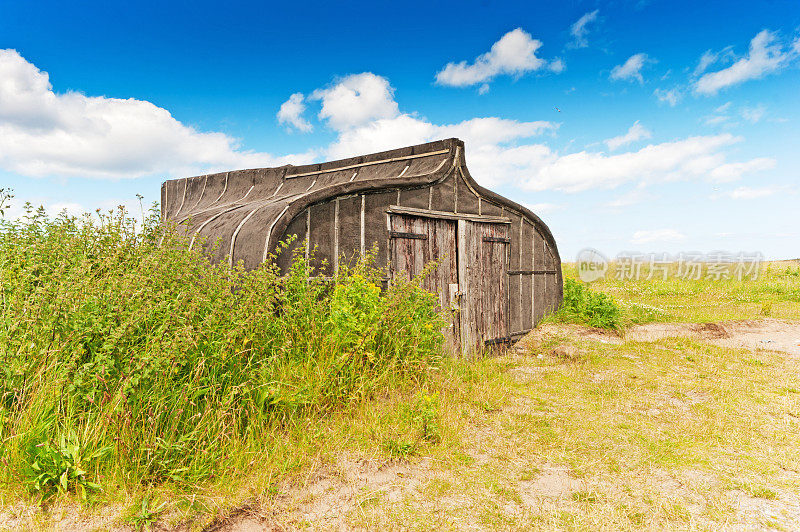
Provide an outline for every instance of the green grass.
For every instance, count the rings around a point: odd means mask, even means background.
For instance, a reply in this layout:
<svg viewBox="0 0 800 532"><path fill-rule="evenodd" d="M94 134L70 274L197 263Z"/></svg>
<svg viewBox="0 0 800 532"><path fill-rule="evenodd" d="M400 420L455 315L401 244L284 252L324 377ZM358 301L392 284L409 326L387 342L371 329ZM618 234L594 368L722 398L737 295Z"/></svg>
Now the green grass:
<svg viewBox="0 0 800 532"><path fill-rule="evenodd" d="M612 296L622 310L623 320L626 324L673 321L708 322L729 319L757 319L766 317L794 319L800 319L800 261L775 261L761 263L759 274L755 280L747 277L740 280L734 277L719 280L703 277L697 280L679 278L674 264L666 280L656 275L648 279L650 273L647 265L643 265L638 279L619 279L613 274L589 284L589 289ZM577 278L577 271L575 263L564 263L563 267L565 278ZM614 271L613 262L609 268L610 273Z"/></svg>
<svg viewBox="0 0 800 532"><path fill-rule="evenodd" d="M307 444L308 434L300 434L325 416L346 412L389 391L418 388L440 362L443 342L436 298L413 282L395 284L384 293L377 287L382 273L371 267L369 259L345 268L331 282L318 277L303 257L297 254L286 277L269 263L252 272L211 262L199 251L189 251L179 234L161 229L154 214L139 231L123 212L100 214L95 218L48 217L31 209L20 222L2 222L0 229L0 271L2 315L0 322L0 463L0 480L7 493L45 498L55 496L100 501L159 488L180 494L233 481L249 473L254 463L273 462L265 470L269 476L294 467L290 449ZM413 420L425 441L434 440L435 413L423 403ZM151 512L144 506L138 521L148 521Z"/></svg>

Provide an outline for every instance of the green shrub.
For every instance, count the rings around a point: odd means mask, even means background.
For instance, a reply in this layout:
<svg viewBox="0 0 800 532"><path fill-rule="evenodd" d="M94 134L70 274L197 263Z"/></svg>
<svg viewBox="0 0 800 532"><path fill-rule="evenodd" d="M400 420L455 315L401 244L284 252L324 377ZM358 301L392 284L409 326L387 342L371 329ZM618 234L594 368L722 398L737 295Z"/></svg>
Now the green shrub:
<svg viewBox="0 0 800 532"><path fill-rule="evenodd" d="M341 410L393 387L415 388L440 361L443 339L437 297L421 288L419 280L396 283L383 292L378 287L384 273L374 268L370 257L343 269L333 281L318 277L306 257L295 254L289 272L282 276L272 260L253 271L212 263L204 252L189 250L179 233L161 228L155 211L140 229L122 211L78 219L62 215L55 219L28 208L26 217L18 222L0 221L0 464L0 481L10 483L30 482L38 490L55 488L70 491L106 476L123 485L169 482L186 487L218 474L229 474L263 449L263 435L297 426L303 418ZM93 458L77 463L73 444L53 445L63 434L80 434L79 455Z"/></svg>
<svg viewBox="0 0 800 532"><path fill-rule="evenodd" d="M554 314L552 319L556 321L584 324L593 327L617 330L622 327L622 312L612 297L606 294L592 291L586 284L565 276L563 290L563 301L559 310Z"/></svg>

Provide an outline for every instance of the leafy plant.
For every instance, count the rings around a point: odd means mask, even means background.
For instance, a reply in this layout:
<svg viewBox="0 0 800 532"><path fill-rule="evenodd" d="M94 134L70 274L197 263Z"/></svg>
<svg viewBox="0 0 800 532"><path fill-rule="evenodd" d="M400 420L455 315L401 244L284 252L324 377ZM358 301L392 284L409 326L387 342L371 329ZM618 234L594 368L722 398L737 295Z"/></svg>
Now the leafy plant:
<svg viewBox="0 0 800 532"><path fill-rule="evenodd" d="M86 500L88 491L95 491L100 489L100 485L88 480L87 471L83 468L89 466L109 452L110 448L103 448L84 458L82 449L75 434L71 432L67 435L61 434L56 445L46 442L33 447L33 460L31 464L33 490L49 496L55 492L75 492L82 500Z"/></svg>
<svg viewBox="0 0 800 532"><path fill-rule="evenodd" d="M419 433L422 440L431 443L437 443L441 440L438 407L438 394L429 395L423 394L418 400L413 412L413 420L418 427Z"/></svg>
<svg viewBox="0 0 800 532"><path fill-rule="evenodd" d="M13 190L9 188L0 188L0 217L5 216L5 208L9 205L10 200L14 198Z"/></svg>
<svg viewBox="0 0 800 532"><path fill-rule="evenodd" d="M592 291L586 284L565 276L563 289L564 297L560 309L553 315L551 319L559 321L585 324L594 327L616 330L622 329L622 312L612 297L604 293Z"/></svg>
<svg viewBox="0 0 800 532"><path fill-rule="evenodd" d="M389 438L384 441L383 446L386 451L394 458L408 458L416 453L419 441L410 441L399 439Z"/></svg>
<svg viewBox="0 0 800 532"><path fill-rule="evenodd" d="M397 424L394 437L384 437L382 443L383 448L393 457L406 458L416 453L423 443L436 444L441 441L441 427L439 417L439 393L429 394L423 392L416 395L413 400L404 405L397 416L399 423Z"/></svg>
<svg viewBox="0 0 800 532"><path fill-rule="evenodd" d="M149 494L143 497L135 513L127 521L137 530L142 530L149 529L150 525L156 522L159 516L164 510L167 502L163 502L155 508L151 507L151 502Z"/></svg>

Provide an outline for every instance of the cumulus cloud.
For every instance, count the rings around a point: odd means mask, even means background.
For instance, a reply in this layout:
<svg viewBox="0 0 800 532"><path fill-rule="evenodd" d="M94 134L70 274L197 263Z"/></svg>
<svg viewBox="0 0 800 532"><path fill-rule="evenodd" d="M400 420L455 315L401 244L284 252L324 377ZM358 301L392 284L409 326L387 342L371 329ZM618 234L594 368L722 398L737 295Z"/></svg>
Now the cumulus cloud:
<svg viewBox="0 0 800 532"><path fill-rule="evenodd" d="M628 81L633 80L638 80L639 83L643 83L643 78L640 71L648 60L647 54L643 53L639 53L628 58L623 64L615 66L611 71L610 76L610 80L624 80Z"/></svg>
<svg viewBox="0 0 800 532"><path fill-rule="evenodd" d="M304 95L298 92L291 95L289 99L281 105L277 115L279 123L287 126L287 129L291 129L291 127L303 132L310 132L313 128L311 124L302 116L306 108L304 101Z"/></svg>
<svg viewBox="0 0 800 532"><path fill-rule="evenodd" d="M599 10L595 10L586 13L577 20L570 28L570 33L573 38L567 47L574 48L584 48L588 47L588 41L589 25L598 18Z"/></svg>
<svg viewBox="0 0 800 532"><path fill-rule="evenodd" d="M457 87L463 87L486 83L499 75L509 75L520 76L526 73L546 68L553 72L558 73L564 70L564 62L560 59L549 62L535 55L543 44L519 27L507 33L491 46L490 51L479 56L471 63L464 61L457 63L449 62L436 76L436 84Z"/></svg>
<svg viewBox="0 0 800 532"><path fill-rule="evenodd" d="M470 144L470 158L476 157L481 158L483 147L500 145L539 135L556 129L556 125L546 121L522 122L494 117L476 118L453 124L438 125L421 118L407 114L402 114L393 118L376 120L361 127L342 132L339 137L327 150L330 158L345 158L367 152L385 150L404 145L422 143L443 138L457 137Z"/></svg>
<svg viewBox="0 0 800 532"><path fill-rule="evenodd" d="M602 152L584 151L563 154L531 139L546 134L555 134L559 125L545 121L524 122L496 117L480 117L452 124L436 124L414 113L395 111L398 107L392 98L393 90L387 82L382 91L386 101L379 108L389 110L388 116L359 120L360 124L339 128L337 138L324 152L327 159L341 158L449 137L464 139L468 147L467 158L474 176L484 185L508 184L535 191L552 190L572 193L599 188L612 189L626 183L637 182L643 185L690 179L735 180L747 173L761 170L775 164L772 159L755 159L737 162L728 162L726 148L743 140L730 134L691 137L646 146L637 151L609 155ZM636 122L628 132L617 139L608 139L609 145L618 148L626 143L647 138L650 132Z"/></svg>
<svg viewBox="0 0 800 532"><path fill-rule="evenodd" d="M473 176L486 186L508 184L534 191L552 190L572 193L601 188L612 189L627 183L659 184L664 182L697 179L716 181L737 179L746 174L774 166L773 159L757 159L741 162L727 162L726 148L742 140L729 134L694 137L647 146L639 150L615 155L585 151L561 154L544 144L524 140L555 129L553 124L488 118L478 118L452 125L437 125L406 113L392 119L382 119L342 133L327 151L330 158L338 158L446 137L456 136L466 141L468 162Z"/></svg>
<svg viewBox="0 0 800 532"><path fill-rule="evenodd" d="M746 56L742 57L726 68L717 71L702 73L717 59L717 55L707 51L701 58L695 74L704 73L694 83L694 92L703 95L714 95L722 90L749 80L758 79L777 71L786 65L798 55L795 44L786 45L778 41L776 34L767 30L762 30L751 40L749 50Z"/></svg>
<svg viewBox="0 0 800 532"><path fill-rule="evenodd" d="M652 138L652 133L638 122L637 120L625 134L615 137L607 139L604 142L610 150L616 150L623 146L644 139Z"/></svg>
<svg viewBox="0 0 800 532"><path fill-rule="evenodd" d="M686 239L685 235L674 229L664 228L666 229L648 230L640 230L635 232L630 241L635 244L641 244L655 242L676 242Z"/></svg>
<svg viewBox="0 0 800 532"><path fill-rule="evenodd" d="M342 131L355 127L361 126L375 120L396 117L399 113L398 106L394 98L394 89L386 78L369 72L349 75L339 80L330 87L315 90L309 98L313 100L319 100L323 103L319 114L319 118L326 121L335 130Z"/></svg>
<svg viewBox="0 0 800 532"><path fill-rule="evenodd" d="M299 155L281 157L239 150L235 140L221 133L204 133L182 124L161 108L143 100L91 97L78 93L55 93L46 74L12 51L0 52L0 168L21 174L104 177L132 177L156 173L184 175L220 169L298 164L321 158L332 159L454 136L467 141L469 166L478 180L487 185L503 183L534 191L549 190L576 192L599 188L612 188L631 182L648 184L690 179L735 180L747 173L774 167L773 159L728 160L727 148L742 139L728 134L692 137L647 146L635 151L610 155L598 151L560 152L535 139L556 132L559 124L543 121L521 121L495 117L480 117L449 124L437 124L417 114L400 110L389 80L369 72L346 76L302 99L298 95L282 114L290 126L292 117L303 117L298 104L319 101L318 117L337 133L336 140L326 147ZM634 127L628 134L642 138L643 132Z"/></svg>
<svg viewBox="0 0 800 532"><path fill-rule="evenodd" d="M278 165L287 160L310 159L309 154L279 158L268 154L240 150L237 140L218 132L201 132L178 121L166 110L144 100L85 96L78 92L55 93L48 75L26 60L15 49L0 50L0 168L27 176L74 176L104 178L129 178L157 173L183 175L220 169Z"/></svg>
<svg viewBox="0 0 800 532"><path fill-rule="evenodd" d="M658 88L654 90L654 95L656 96L660 103L668 103L671 107L675 107L681 99L683 95L680 89L676 87L671 89L662 89Z"/></svg>
<svg viewBox="0 0 800 532"><path fill-rule="evenodd" d="M722 177L733 179L751 171L762 169L770 159L733 163L726 163L725 148L742 140L729 134L699 136L647 146L639 150L613 155L584 151L562 155L546 149L535 157L531 156L527 165L510 174L518 175L523 186L532 190L558 190L566 192L579 192L595 188L614 188L628 182L655 183L701 178L717 180Z"/></svg>

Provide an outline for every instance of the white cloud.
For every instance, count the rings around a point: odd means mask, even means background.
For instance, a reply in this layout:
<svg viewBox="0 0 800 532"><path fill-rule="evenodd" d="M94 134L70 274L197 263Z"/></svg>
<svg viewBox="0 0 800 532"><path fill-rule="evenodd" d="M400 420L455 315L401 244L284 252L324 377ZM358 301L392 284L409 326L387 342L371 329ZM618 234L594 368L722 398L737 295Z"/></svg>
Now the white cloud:
<svg viewBox="0 0 800 532"><path fill-rule="evenodd" d="M458 137L476 146L502 144L556 130L557 125L546 121L522 122L494 117L476 118L453 124L436 125L414 114L401 113L393 96L394 89L385 78L368 73L345 77L330 88L314 91L315 97L322 100L322 109L318 115L338 131L338 137L326 150L327 158L344 158L369 152L386 150L404 145L422 143L441 138Z"/></svg>
<svg viewBox="0 0 800 532"><path fill-rule="evenodd" d="M719 106L715 109L715 113L723 113L727 112L730 108L733 102L729 101Z"/></svg>
<svg viewBox="0 0 800 532"><path fill-rule="evenodd" d="M709 179L713 182L721 183L739 180L744 174L762 171L774 168L776 164L776 160L769 158L757 158L744 162L728 163L720 165L712 169L709 173Z"/></svg>
<svg viewBox="0 0 800 532"><path fill-rule="evenodd" d="M676 106L682 97L682 91L676 87L671 89L661 89L659 88L655 89L654 94L658 99L662 103L668 103L672 107Z"/></svg>
<svg viewBox="0 0 800 532"><path fill-rule="evenodd" d="M640 71L648 60L647 54L643 53L639 53L630 57L621 65L617 65L611 70L610 79L615 80L637 80L641 83L643 83L643 78Z"/></svg>
<svg viewBox="0 0 800 532"><path fill-rule="evenodd" d="M704 122L706 125L713 126L722 124L729 121L730 117L726 115L711 115L704 118Z"/></svg>
<svg viewBox="0 0 800 532"><path fill-rule="evenodd" d="M538 215L544 214L561 210L565 207L560 204L548 203L544 203L528 204L524 205L533 212Z"/></svg>
<svg viewBox="0 0 800 532"><path fill-rule="evenodd" d="M306 108L304 101L304 95L299 92L291 95L289 99L282 104L277 114L278 119L280 124L287 125L287 129L291 126L302 132L310 132L313 128L311 124L302 116Z"/></svg>
<svg viewBox="0 0 800 532"><path fill-rule="evenodd" d="M730 197L734 199L755 199L770 196L779 191L779 187L766 187L756 188L746 187L739 187L730 192Z"/></svg>
<svg viewBox="0 0 800 532"><path fill-rule="evenodd" d="M557 58L550 62L548 67L551 71L557 74L562 73L566 68L565 62L561 58Z"/></svg>
<svg viewBox="0 0 800 532"><path fill-rule="evenodd" d="M707 68L717 60L717 54L710 50L706 50L708 51L704 52L698 62L693 74L696 76L698 76L705 72Z"/></svg>
<svg viewBox="0 0 800 532"><path fill-rule="evenodd" d="M541 145L524 146L514 149L527 152L519 163L507 152L497 155L494 171L501 175L506 175L532 190L558 190L566 192L579 192L595 188L614 188L626 182L657 183L702 178L713 181L737 179L746 173L765 169L774 166L775 162L771 159L757 159L743 162L727 163L724 148L742 140L729 134L711 136L699 136L647 146L639 150L615 155L584 151L560 155Z"/></svg>
<svg viewBox="0 0 800 532"><path fill-rule="evenodd" d="M675 242L683 240L687 237L686 236L674 229L660 229L656 230L642 230L636 231L631 239L631 242L637 244L641 244L653 242Z"/></svg>
<svg viewBox="0 0 800 532"><path fill-rule="evenodd" d="M27 61L16 50L0 50L0 168L27 176L74 176L104 178L129 178L157 173L183 175L233 168L279 165L288 160L311 159L310 154L276 157L263 153L240 150L236 140L222 133L203 133L181 123L166 110L143 100L85 96L78 92L54 93L48 74Z"/></svg>
<svg viewBox="0 0 800 532"><path fill-rule="evenodd" d="M394 118L376 120L361 127L341 132L338 139L328 149L328 156L332 158L343 158L369 152L385 150L404 145L422 143L442 138L457 137L470 144L470 159L479 158L484 147L495 146L539 135L556 129L557 125L544 121L522 122L494 117L476 118L455 124L436 125L423 119L407 114L402 114Z"/></svg>
<svg viewBox="0 0 800 532"><path fill-rule="evenodd" d="M730 101L718 106L714 110L714 114L708 115L703 118L704 124L708 126L717 126L724 125L729 127L736 124L730 124L731 116L727 114L733 104Z"/></svg>
<svg viewBox="0 0 800 532"><path fill-rule="evenodd" d="M63 213L69 216L79 217L87 214L95 217L98 209L104 214L110 210L116 211L119 206L125 207L126 215L140 223L142 218L142 209L147 214L148 204L141 206L136 198L125 200L104 200L89 208L82 204L75 202L69 202L61 201L52 197L38 196L36 197L14 198L5 213L5 220L18 220L27 215L24 203L29 203L35 212L40 206L49 217L55 217Z"/></svg>
<svg viewBox="0 0 800 532"><path fill-rule="evenodd" d="M394 90L386 78L369 72L346 76L328 88L315 90L308 99L322 101L322 107L318 115L321 120L326 120L333 129L342 131L355 127L361 126L375 120L396 117L399 113L398 106L394 99Z"/></svg>
<svg viewBox="0 0 800 532"><path fill-rule="evenodd" d="M638 122L640 121L636 121L625 134L604 140L604 142L610 150L615 150L621 147L639 140L650 138L652 137L652 133Z"/></svg>
<svg viewBox="0 0 800 532"><path fill-rule="evenodd" d="M611 201L604 204L607 207L613 209L618 209L636 204L653 197L642 189L638 188L622 195Z"/></svg>
<svg viewBox="0 0 800 532"><path fill-rule="evenodd" d="M691 137L647 146L637 151L608 155L601 152L584 151L562 154L541 143L532 143L526 139L557 131L558 125L544 121L523 122L493 117L476 118L453 124L436 124L414 114L401 113L392 117L374 119L359 126L343 129L325 152L328 159L341 158L449 137L457 137L466 141L468 162L474 176L484 185L511 184L533 191L554 190L573 193L598 188L613 188L632 181L647 184L694 179L718 180L738 178L748 172L761 170L775 163L770 158L738 162L728 162L725 149L743 139L729 134ZM633 127L633 137L645 134Z"/></svg>
<svg viewBox="0 0 800 532"><path fill-rule="evenodd" d="M387 79L368 72L344 77L331 86L314 91L310 100L320 102L319 118L336 131L337 139L324 149L283 157L237 150L235 140L221 133L201 133L175 120L167 111L143 100L90 97L76 93L58 94L53 91L47 75L12 51L0 52L0 167L13 172L35 175L126 177L170 172L180 175L199 173L197 168L222 169L279 165L289 161L297 165L315 158L331 159L455 136L467 141L469 167L480 182L489 185L504 183L533 191L552 190L575 192L598 188L613 188L632 181L644 184L693 179L732 180L748 173L774 167L773 159L727 161L727 148L742 139L731 135L701 136L649 145L637 151L608 155L601 152L560 152L532 138L557 131L559 124L543 121L525 122L494 117L481 117L450 124L437 124L413 113L401 112Z"/></svg>
<svg viewBox="0 0 800 532"><path fill-rule="evenodd" d="M490 51L479 56L469 65L465 60L458 63L449 62L436 76L436 84L457 87L464 87L488 82L498 75L511 75L518 76L547 67L551 71L558 73L564 70L564 61L558 58L551 63L535 55L542 43L520 28L518 28L507 33L491 46Z"/></svg>
<svg viewBox="0 0 800 532"><path fill-rule="evenodd" d="M599 9L586 13L581 17L571 26L570 30L573 40L567 45L572 48L584 48L588 47L588 41L587 37L589 32L589 24L598 19Z"/></svg>
<svg viewBox="0 0 800 532"><path fill-rule="evenodd" d="M703 122L707 125L712 126L724 125L728 127L739 125L734 119L734 114L731 113L732 101L719 106L714 110L714 114L705 117ZM763 117L766 112L766 108L762 103L754 107L750 107L744 106L738 109L738 113L743 119L752 124L759 122Z"/></svg>
<svg viewBox="0 0 800 532"><path fill-rule="evenodd" d="M741 115L744 119L753 124L759 122L764 115L766 111L766 107L762 104L755 107L743 107L741 110Z"/></svg>
<svg viewBox="0 0 800 532"><path fill-rule="evenodd" d="M728 67L718 71L704 73L694 84L694 93L706 95L716 95L720 90L754 79L758 79L783 67L792 59L798 55L793 46L785 49L782 43L776 42L777 38L775 34L767 30L763 30L751 40L748 54L738 60ZM705 52L695 72L701 72L714 61L704 60L710 52ZM699 71L700 66L705 68Z"/></svg>
<svg viewBox="0 0 800 532"><path fill-rule="evenodd" d="M733 46L729 46L718 52L713 52L711 49L704 52L699 60L697 65L692 73L692 77L696 78L703 74L712 65L718 62L727 63L734 59Z"/></svg>

